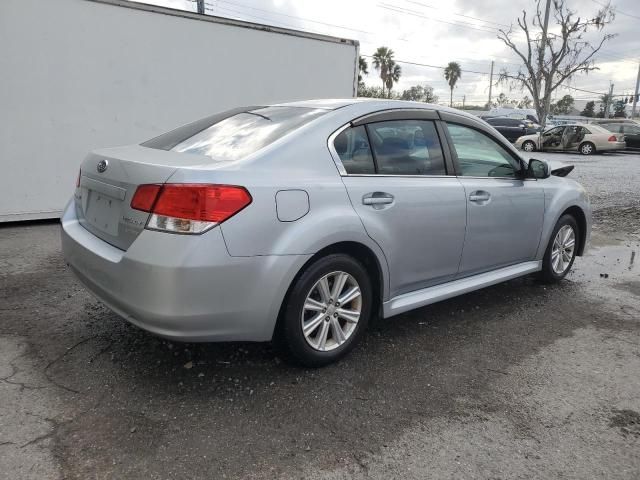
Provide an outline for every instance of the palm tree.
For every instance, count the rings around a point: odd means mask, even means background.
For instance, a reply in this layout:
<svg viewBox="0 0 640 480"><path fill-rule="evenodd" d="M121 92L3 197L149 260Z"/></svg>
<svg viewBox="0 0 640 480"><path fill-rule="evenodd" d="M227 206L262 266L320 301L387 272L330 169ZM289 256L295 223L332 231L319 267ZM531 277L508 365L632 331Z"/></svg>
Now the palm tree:
<svg viewBox="0 0 640 480"><path fill-rule="evenodd" d="M386 79L385 83L388 91L388 98L391 98L391 91L393 87L394 83L398 82L401 75L401 67L392 60L388 66L388 70Z"/></svg>
<svg viewBox="0 0 640 480"><path fill-rule="evenodd" d="M363 75L368 75L368 64L364 57L360 56L359 57L359 68L358 79L358 83L362 83L363 79Z"/></svg>
<svg viewBox="0 0 640 480"><path fill-rule="evenodd" d="M382 85L383 93L385 88L387 84L387 78L388 74L392 69L395 63L393 58L394 54L393 50L387 47L383 46L378 48L374 54L372 63L375 69L380 72L380 77L382 81Z"/></svg>
<svg viewBox="0 0 640 480"><path fill-rule="evenodd" d="M453 107L452 103L453 90L457 82L461 77L461 69L460 65L456 62L449 62L447 66L444 71L444 76L450 87L450 106Z"/></svg>

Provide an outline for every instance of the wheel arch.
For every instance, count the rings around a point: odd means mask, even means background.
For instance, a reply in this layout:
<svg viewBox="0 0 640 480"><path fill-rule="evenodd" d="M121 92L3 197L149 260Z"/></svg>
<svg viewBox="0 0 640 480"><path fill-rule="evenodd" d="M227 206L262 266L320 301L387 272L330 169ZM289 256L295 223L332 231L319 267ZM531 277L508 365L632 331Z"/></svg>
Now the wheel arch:
<svg viewBox="0 0 640 480"><path fill-rule="evenodd" d="M348 240L333 243L322 248L314 254L302 265L289 284L280 306L276 323L274 330L274 337L277 333L282 323L282 317L284 309L288 301L291 290L304 271L312 264L320 258L324 257L331 254L341 253L351 256L362 263L372 279L373 295L373 311L375 315L380 315L386 290L386 276L383 269L386 265L370 247L361 242Z"/></svg>
<svg viewBox="0 0 640 480"><path fill-rule="evenodd" d="M586 242L587 234L587 221L585 213L579 206L574 205L565 209L561 214L559 218L567 214L572 216L576 221L578 225L579 230L578 235L579 242L578 247L576 253L577 256L581 256L584 254Z"/></svg>

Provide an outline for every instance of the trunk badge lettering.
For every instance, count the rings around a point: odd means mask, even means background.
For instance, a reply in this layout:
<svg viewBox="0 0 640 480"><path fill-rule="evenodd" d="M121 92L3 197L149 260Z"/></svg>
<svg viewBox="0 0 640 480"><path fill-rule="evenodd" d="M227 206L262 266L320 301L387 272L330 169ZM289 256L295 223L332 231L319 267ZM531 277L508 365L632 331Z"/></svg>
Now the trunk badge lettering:
<svg viewBox="0 0 640 480"><path fill-rule="evenodd" d="M106 159L102 159L104 160L99 161L97 165L97 170L99 173L103 173L107 170L108 166L108 162Z"/></svg>

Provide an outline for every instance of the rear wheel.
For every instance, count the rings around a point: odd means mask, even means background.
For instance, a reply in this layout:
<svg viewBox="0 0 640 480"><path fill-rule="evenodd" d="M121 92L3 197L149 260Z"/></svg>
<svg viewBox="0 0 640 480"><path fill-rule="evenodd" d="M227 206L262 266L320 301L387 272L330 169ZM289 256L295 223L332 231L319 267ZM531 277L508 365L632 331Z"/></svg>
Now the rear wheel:
<svg viewBox="0 0 640 480"><path fill-rule="evenodd" d="M296 281L289 294L282 316L277 341L286 358L294 363L309 367L320 367L336 361L347 354L357 343L364 333L372 310L372 286L364 266L350 256L343 254L331 254L318 260L306 268Z"/></svg>
<svg viewBox="0 0 640 480"><path fill-rule="evenodd" d="M563 279L569 272L575 259L578 245L578 233L579 231L577 223L573 216L567 214L562 216L558 221L552 233L551 238L544 255L542 270L540 274L542 280L549 283L557 282Z"/></svg>
<svg viewBox="0 0 640 480"><path fill-rule="evenodd" d="M534 152L536 149L534 142L530 140L526 140L522 145L522 149L527 152Z"/></svg>
<svg viewBox="0 0 640 480"><path fill-rule="evenodd" d="M579 146L579 150L581 154L586 155L590 155L596 152L596 149L594 144L590 142L584 142Z"/></svg>

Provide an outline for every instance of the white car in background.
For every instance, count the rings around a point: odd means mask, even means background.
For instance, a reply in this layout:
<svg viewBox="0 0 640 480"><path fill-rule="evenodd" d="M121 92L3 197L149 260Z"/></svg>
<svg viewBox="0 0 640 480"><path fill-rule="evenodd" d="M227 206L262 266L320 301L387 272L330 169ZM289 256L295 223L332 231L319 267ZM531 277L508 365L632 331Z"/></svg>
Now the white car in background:
<svg viewBox="0 0 640 480"><path fill-rule="evenodd" d="M598 125L590 124L588 125L575 123L552 127L540 133L522 136L515 141L516 148L529 152L540 151L576 151L584 155L590 155L597 152L623 150L627 147L623 135L615 134Z"/></svg>

